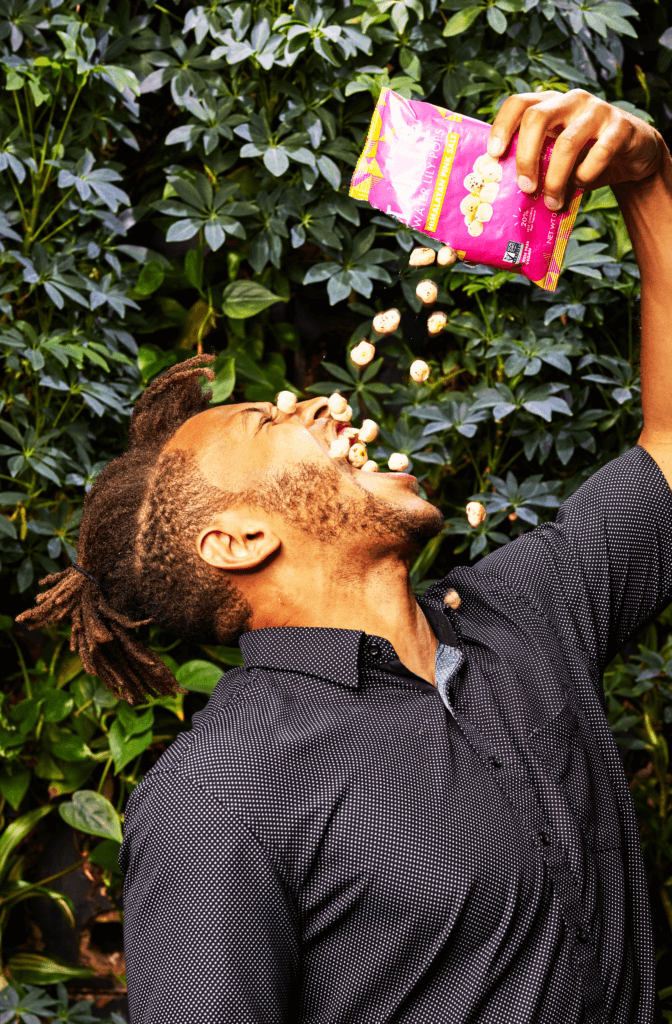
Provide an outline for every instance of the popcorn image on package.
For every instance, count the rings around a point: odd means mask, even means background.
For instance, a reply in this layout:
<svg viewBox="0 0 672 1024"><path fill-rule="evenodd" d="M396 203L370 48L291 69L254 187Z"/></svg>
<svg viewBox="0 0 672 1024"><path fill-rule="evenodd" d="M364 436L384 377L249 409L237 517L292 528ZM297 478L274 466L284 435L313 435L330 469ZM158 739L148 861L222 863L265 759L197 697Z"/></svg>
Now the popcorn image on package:
<svg viewBox="0 0 672 1024"><path fill-rule="evenodd" d="M376 105L365 145L352 178L350 196L363 200L415 230L450 246L461 259L519 273L546 290L555 291L567 243L579 208L582 189L573 189L565 211L550 211L544 203L543 184L555 139L547 137L541 155L539 185L534 194L523 193L517 185L516 162L517 134L502 157L494 160L486 150L491 125L429 103L406 99L389 89L383 89Z"/></svg>

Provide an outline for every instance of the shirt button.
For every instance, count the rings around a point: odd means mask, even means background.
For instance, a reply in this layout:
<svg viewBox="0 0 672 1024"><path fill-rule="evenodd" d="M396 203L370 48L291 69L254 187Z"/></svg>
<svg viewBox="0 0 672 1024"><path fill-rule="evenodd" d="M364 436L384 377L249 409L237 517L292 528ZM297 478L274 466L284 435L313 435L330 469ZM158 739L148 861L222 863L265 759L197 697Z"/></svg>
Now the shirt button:
<svg viewBox="0 0 672 1024"><path fill-rule="evenodd" d="M498 769L502 767L502 762L495 756L493 755L489 757L490 763L493 768Z"/></svg>
<svg viewBox="0 0 672 1024"><path fill-rule="evenodd" d="M550 834L547 830L543 830L540 834L540 837L542 845L547 846L551 844L551 838Z"/></svg>
<svg viewBox="0 0 672 1024"><path fill-rule="evenodd" d="M582 926L577 927L576 935L577 941L581 943L586 943L589 939L589 934L587 930Z"/></svg>
<svg viewBox="0 0 672 1024"><path fill-rule="evenodd" d="M376 644L370 645L369 651L370 655L374 658L380 657L381 653L381 648Z"/></svg>

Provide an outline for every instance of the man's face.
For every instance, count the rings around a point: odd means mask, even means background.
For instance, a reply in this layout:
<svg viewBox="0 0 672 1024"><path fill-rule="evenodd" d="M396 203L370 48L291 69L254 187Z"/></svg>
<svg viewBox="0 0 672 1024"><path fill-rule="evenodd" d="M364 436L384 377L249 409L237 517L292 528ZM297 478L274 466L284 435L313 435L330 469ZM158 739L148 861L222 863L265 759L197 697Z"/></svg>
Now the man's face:
<svg viewBox="0 0 672 1024"><path fill-rule="evenodd" d="M442 529L441 512L420 497L417 478L405 473L366 473L352 466L346 459L334 459L330 454L330 444L347 425L331 419L325 398L299 403L295 415L283 414L272 403L245 403L209 409L187 421L175 434L164 450L183 449L194 455L203 476L222 491L239 495L235 503L279 516L283 523L302 529L318 540L367 541L378 548L405 545L415 548Z"/></svg>

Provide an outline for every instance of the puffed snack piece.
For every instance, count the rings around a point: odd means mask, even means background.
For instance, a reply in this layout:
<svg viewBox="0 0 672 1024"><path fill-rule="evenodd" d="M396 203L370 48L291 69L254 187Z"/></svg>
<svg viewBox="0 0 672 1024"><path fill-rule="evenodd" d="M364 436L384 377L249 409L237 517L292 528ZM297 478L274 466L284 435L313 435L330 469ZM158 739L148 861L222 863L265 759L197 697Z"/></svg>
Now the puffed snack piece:
<svg viewBox="0 0 672 1024"><path fill-rule="evenodd" d="M437 252L437 263L441 266L446 266L454 264L457 258L457 255L454 249L450 245L445 245Z"/></svg>
<svg viewBox="0 0 672 1024"><path fill-rule="evenodd" d="M388 464L389 469L393 472L404 472L409 466L409 457L402 453L394 453L389 457Z"/></svg>
<svg viewBox="0 0 672 1024"><path fill-rule="evenodd" d="M357 439L365 444L375 441L378 436L379 430L378 426L372 419L364 419L357 433Z"/></svg>
<svg viewBox="0 0 672 1024"><path fill-rule="evenodd" d="M348 403L344 412L340 413L341 414L332 412L331 417L338 422L349 422L352 420L353 412L352 408Z"/></svg>
<svg viewBox="0 0 672 1024"><path fill-rule="evenodd" d="M427 329L429 334L434 335L438 334L446 327L448 318L444 312L435 312L428 317L427 324Z"/></svg>
<svg viewBox="0 0 672 1024"><path fill-rule="evenodd" d="M328 399L328 407L331 415L344 413L348 405L347 399L335 391Z"/></svg>
<svg viewBox="0 0 672 1024"><path fill-rule="evenodd" d="M398 309L394 308L377 314L373 319L373 328L376 333L383 334L394 332L399 326L401 315Z"/></svg>
<svg viewBox="0 0 672 1024"><path fill-rule="evenodd" d="M470 526L476 527L482 524L486 517L486 508L479 502L473 501L466 504L466 515Z"/></svg>
<svg viewBox="0 0 672 1024"><path fill-rule="evenodd" d="M427 380L430 374L430 369L427 363L422 360L418 359L411 364L410 373L412 380L418 383L422 383Z"/></svg>
<svg viewBox="0 0 672 1024"><path fill-rule="evenodd" d="M416 287L416 295L424 305L429 305L436 302L438 295L438 287L435 282L429 279L421 280Z"/></svg>
<svg viewBox="0 0 672 1024"><path fill-rule="evenodd" d="M297 406L297 397L293 392L287 391L281 391L277 396L275 404L279 411L285 414L292 415L296 412Z"/></svg>
<svg viewBox="0 0 672 1024"><path fill-rule="evenodd" d="M362 468L368 460L367 450L365 445L360 442L356 442L350 447L347 458L350 463L357 468Z"/></svg>
<svg viewBox="0 0 672 1024"><path fill-rule="evenodd" d="M350 357L353 363L358 366L366 366L372 361L375 355L375 346L363 338L359 344L352 349L350 353Z"/></svg>
<svg viewBox="0 0 672 1024"><path fill-rule="evenodd" d="M416 267L429 265L433 263L436 255L434 250L428 247L418 247L413 249L409 258L409 266Z"/></svg>

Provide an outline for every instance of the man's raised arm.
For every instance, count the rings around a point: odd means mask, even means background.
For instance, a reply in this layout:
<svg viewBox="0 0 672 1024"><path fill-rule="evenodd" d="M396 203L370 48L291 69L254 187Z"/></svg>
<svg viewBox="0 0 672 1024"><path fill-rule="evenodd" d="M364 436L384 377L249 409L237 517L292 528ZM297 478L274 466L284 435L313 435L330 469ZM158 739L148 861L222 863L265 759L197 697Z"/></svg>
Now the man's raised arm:
<svg viewBox="0 0 672 1024"><path fill-rule="evenodd" d="M603 101L580 89L564 94L554 92L522 94L510 97L502 106L493 125L488 146L491 156L501 155L516 130L521 129L516 153L520 189L529 192L536 191L540 152L548 132L559 132L543 186L547 207L561 209L569 183L591 189L607 185L612 186L624 216L641 274L642 286L642 394L644 426L639 442L658 464L672 487L672 342L670 324L672 317L672 158L659 132L642 120Z"/></svg>
<svg viewBox="0 0 672 1024"><path fill-rule="evenodd" d="M613 186L625 219L641 274L642 287L641 304L641 365L644 426L638 442L657 462L672 488L672 180L672 159L667 149L663 148L660 166L654 174L641 182Z"/></svg>

